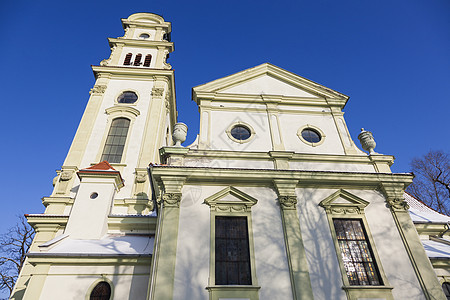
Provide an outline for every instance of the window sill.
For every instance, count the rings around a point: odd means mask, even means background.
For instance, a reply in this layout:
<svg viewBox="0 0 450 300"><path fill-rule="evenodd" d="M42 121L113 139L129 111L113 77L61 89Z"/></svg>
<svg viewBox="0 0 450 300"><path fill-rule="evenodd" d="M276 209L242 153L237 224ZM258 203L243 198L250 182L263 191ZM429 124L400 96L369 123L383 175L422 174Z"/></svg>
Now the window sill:
<svg viewBox="0 0 450 300"><path fill-rule="evenodd" d="M347 290L391 290L394 288L390 286L385 286L381 285L377 286L375 285L357 285L353 286L342 286L342 289Z"/></svg>
<svg viewBox="0 0 450 300"><path fill-rule="evenodd" d="M206 289L209 290L226 290L230 289L237 290L258 290L262 287L258 286L250 285L215 285L213 286L207 286Z"/></svg>

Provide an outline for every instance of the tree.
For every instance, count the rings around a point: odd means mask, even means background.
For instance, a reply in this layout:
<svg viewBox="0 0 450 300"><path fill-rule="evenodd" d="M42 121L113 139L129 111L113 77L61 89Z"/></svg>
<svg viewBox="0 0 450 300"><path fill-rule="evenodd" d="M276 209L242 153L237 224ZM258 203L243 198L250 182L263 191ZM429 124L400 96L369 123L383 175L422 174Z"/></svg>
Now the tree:
<svg viewBox="0 0 450 300"><path fill-rule="evenodd" d="M3 292L7 291L11 294L20 271L24 263L26 254L29 250L34 236L34 230L27 222L24 216L20 216L17 224L9 229L8 232L0 235L0 290Z"/></svg>
<svg viewBox="0 0 450 300"><path fill-rule="evenodd" d="M412 184L408 187L406 191L416 198L437 211L450 216L450 155L442 151L431 151L422 157L413 159L411 163L412 171L416 176Z"/></svg>

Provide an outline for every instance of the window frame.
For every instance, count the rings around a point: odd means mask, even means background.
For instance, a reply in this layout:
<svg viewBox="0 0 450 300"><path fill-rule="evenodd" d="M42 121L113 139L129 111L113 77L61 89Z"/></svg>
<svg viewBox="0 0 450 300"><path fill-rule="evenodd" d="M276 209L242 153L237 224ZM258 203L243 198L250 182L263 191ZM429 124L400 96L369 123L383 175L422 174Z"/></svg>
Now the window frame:
<svg viewBox="0 0 450 300"><path fill-rule="evenodd" d="M109 163L112 165L118 167L126 167L127 149L128 149L132 134L134 123L136 119L140 114L140 111L135 108L128 105L122 104L118 104L106 109L105 112L108 116L105 126L103 136L99 146L98 151L95 162L98 163L101 159L106 142L109 131L113 120L117 118L126 118L130 120L130 123L125 144L120 163Z"/></svg>
<svg viewBox="0 0 450 300"><path fill-rule="evenodd" d="M304 143L310 146L315 147L320 145L324 143L326 136L322 130L318 127L310 124L306 124L306 125L300 127L297 131L297 135L300 140ZM320 135L321 139L320 141L316 143L310 142L304 139L302 135L303 130L306 130L304 129L309 129L313 131L315 131Z"/></svg>
<svg viewBox="0 0 450 300"><path fill-rule="evenodd" d="M87 290L85 298L85 300L90 300L90 298L91 294L94 289L100 282L104 282L108 283L111 289L111 293L109 299L110 300L114 299L114 287L113 282L109 279L107 277L103 276L103 277L96 280L91 284Z"/></svg>
<svg viewBox="0 0 450 300"><path fill-rule="evenodd" d="M247 143L253 140L256 134L255 135L255 131L252 126L251 126L247 123L246 123L239 121L231 124L225 131L228 137L233 141L240 144ZM248 139L244 140L239 140L232 136L231 131L234 127L236 127L239 126L245 127L250 131L250 135Z"/></svg>
<svg viewBox="0 0 450 300"><path fill-rule="evenodd" d="M382 266L380 258L377 251L375 243L365 216L364 210L370 203L347 191L340 189L335 192L321 201L318 205L324 208L328 222L331 236L334 245L343 284L342 288L346 292L348 299L369 298L377 298L394 299L392 293L393 288L389 283ZM350 285L340 249L334 224L333 219L355 219L360 220L364 228L367 240L373 256L373 261L376 266L382 285ZM338 199L346 201L334 201Z"/></svg>
<svg viewBox="0 0 450 300"><path fill-rule="evenodd" d="M253 237L251 207L257 203L256 199L241 191L231 186L229 186L212 195L204 200L204 204L210 205L210 259L209 282L206 288L210 294L210 299L229 298L239 296L239 298L247 298L251 300L257 300L259 297L258 292L260 288L258 284L256 275L254 241ZM216 285L215 272L215 253L216 239L215 235L216 229L216 216L225 217L246 217L247 221L248 244L250 259L250 263L251 285ZM228 195L232 195L236 199L230 200L220 200Z"/></svg>
<svg viewBox="0 0 450 300"><path fill-rule="evenodd" d="M103 147L102 154L100 160L103 161L105 160L109 163L114 164L121 163L124 155L125 150L125 146L129 137L131 121L129 118L123 117L118 117L113 119L112 119L107 133L105 142ZM110 161L106 158L103 156L111 156L111 154L106 154L105 152L108 140L109 136L110 138L111 131L113 127L114 122L119 120L127 120L128 122L127 127L127 131L125 136L116 135L112 136L112 140L116 137L120 137L121 138L125 137L125 140L122 145L122 143L118 144L111 143L108 145L115 146L119 146L123 147L122 151L120 154L120 160L118 161ZM126 128L124 127L119 127L122 128Z"/></svg>

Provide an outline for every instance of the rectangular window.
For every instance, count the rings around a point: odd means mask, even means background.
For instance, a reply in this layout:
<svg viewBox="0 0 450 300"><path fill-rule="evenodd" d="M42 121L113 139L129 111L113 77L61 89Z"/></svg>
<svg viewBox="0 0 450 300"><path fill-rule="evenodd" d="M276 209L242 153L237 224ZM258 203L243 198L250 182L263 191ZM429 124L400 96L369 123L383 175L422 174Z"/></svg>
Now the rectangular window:
<svg viewBox="0 0 450 300"><path fill-rule="evenodd" d="M216 216L215 221L215 285L252 285L250 262L249 243L247 217L228 217Z"/></svg>
<svg viewBox="0 0 450 300"><path fill-rule="evenodd" d="M380 285L382 284L376 264L373 258L373 254L361 219L333 219L333 222L343 262L350 285Z"/></svg>

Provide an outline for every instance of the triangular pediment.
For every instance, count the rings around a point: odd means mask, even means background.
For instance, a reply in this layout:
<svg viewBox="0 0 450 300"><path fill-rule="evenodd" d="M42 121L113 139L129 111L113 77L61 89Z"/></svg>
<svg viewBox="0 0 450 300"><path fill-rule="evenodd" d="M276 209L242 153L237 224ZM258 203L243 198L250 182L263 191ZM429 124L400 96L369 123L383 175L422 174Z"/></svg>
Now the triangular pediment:
<svg viewBox="0 0 450 300"><path fill-rule="evenodd" d="M348 97L338 92L276 66L266 63L237 73L236 73L193 88L193 97L197 102L197 98L210 94L259 95L269 95L286 97L307 98L332 98L340 100L345 104Z"/></svg>
<svg viewBox="0 0 450 300"><path fill-rule="evenodd" d="M229 186L205 199L204 202L205 203L212 207L221 206L232 206L234 207L239 206L250 207L256 204L257 200L251 196L231 186Z"/></svg>
<svg viewBox="0 0 450 300"><path fill-rule="evenodd" d="M345 209L343 210L353 209L358 212L362 210L370 203L347 191L340 189L320 202L319 205L327 209L336 210L340 210Z"/></svg>

